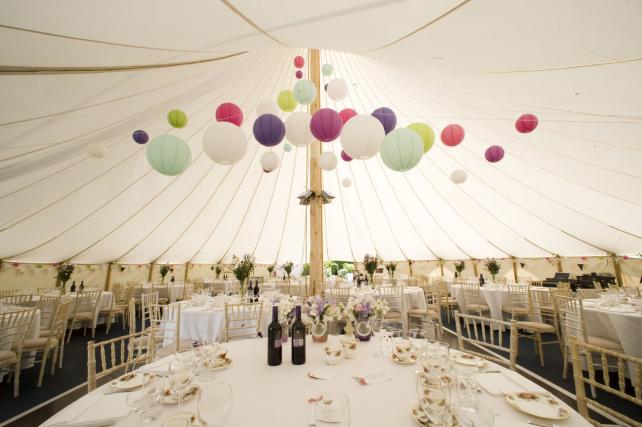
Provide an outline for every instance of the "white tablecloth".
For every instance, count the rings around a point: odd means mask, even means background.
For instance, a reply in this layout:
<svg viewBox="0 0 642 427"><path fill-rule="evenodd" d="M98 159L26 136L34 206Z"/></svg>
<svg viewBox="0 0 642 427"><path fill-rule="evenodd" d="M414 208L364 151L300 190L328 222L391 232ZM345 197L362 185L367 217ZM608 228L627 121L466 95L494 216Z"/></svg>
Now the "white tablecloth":
<svg viewBox="0 0 642 427"><path fill-rule="evenodd" d="M415 365L400 365L387 358L382 359L372 356L378 346L375 342L360 343L356 359L342 359L339 365L329 366L323 363L322 354L323 344L312 343L308 336L307 347L307 364L297 366L291 365L290 344L284 345L283 364L277 367L267 366L266 340L242 340L224 344L233 362L229 369L217 372L214 382L223 382L231 385L233 398L232 413L225 427L277 427L306 426L312 409L308 399L330 391L345 393L350 401L351 427L373 427L377 426L416 427L416 423L411 415L411 408L417 401L416 392ZM520 426L531 417L512 408L503 397L495 397L483 392L478 394L481 406L491 409L495 416L495 426ZM352 375L365 375L374 372L382 372L392 377L391 381L363 386L353 380ZM554 423L560 427L587 427L591 425L570 407L571 417ZM107 391L106 385L84 397L62 411L74 412L73 405L83 406L83 402ZM164 406L159 420L148 425L152 427L159 426L161 422L177 412L176 406ZM132 413L115 426L140 426L140 414ZM321 370L335 376L329 381L309 379L307 373ZM183 411L196 412L196 399L183 403ZM533 390L534 384L522 377L518 377L525 388ZM65 412L51 418L50 423L65 417ZM504 369L491 364L491 369ZM329 337L333 341L339 337ZM170 362L164 359L161 364ZM209 387L207 382L202 387Z"/></svg>
<svg viewBox="0 0 642 427"><path fill-rule="evenodd" d="M497 320L503 320L503 307L509 303L509 297L508 288L504 285L485 285L480 288L480 295L483 301L489 308L491 318ZM464 302L464 297L461 285L453 284L450 291L451 295L455 297L459 308L460 312L467 313L467 308ZM548 288L538 287L532 287L531 289L540 292L548 292ZM542 321L541 316L536 312L535 318L529 320L540 322Z"/></svg>
<svg viewBox="0 0 642 427"><path fill-rule="evenodd" d="M425 296L423 290L418 287L414 287L408 286L404 288L404 308L406 312L409 309L419 309L426 310L426 305ZM356 295L360 293L366 293L376 295L376 291L368 287L357 288L356 286L352 286L350 291L352 295Z"/></svg>
<svg viewBox="0 0 642 427"><path fill-rule="evenodd" d="M586 334L619 342L627 355L642 358L642 341L639 334L642 332L642 313L626 313L600 308L596 301L583 300L584 312L585 328Z"/></svg>

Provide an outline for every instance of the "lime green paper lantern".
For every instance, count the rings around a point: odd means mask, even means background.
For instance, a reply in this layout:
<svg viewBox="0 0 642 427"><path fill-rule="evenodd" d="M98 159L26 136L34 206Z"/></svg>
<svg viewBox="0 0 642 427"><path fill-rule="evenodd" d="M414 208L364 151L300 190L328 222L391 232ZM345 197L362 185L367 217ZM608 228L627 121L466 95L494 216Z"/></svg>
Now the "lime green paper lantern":
<svg viewBox="0 0 642 427"><path fill-rule="evenodd" d="M424 153L424 146L421 138L417 132L406 128L398 128L386 135L383 141L380 152L381 158L386 166L395 171L404 172L414 168L420 161Z"/></svg>
<svg viewBox="0 0 642 427"><path fill-rule="evenodd" d="M419 122L413 123L406 127L418 133L422 140L423 144L423 149L424 153L428 152L432 147L434 143L435 137L434 132L430 126L424 123Z"/></svg>
<svg viewBox="0 0 642 427"><path fill-rule="evenodd" d="M187 168L191 161L191 151L188 145L181 139L173 135L167 134L155 137L147 144L146 155L148 161L153 169L164 175L171 176L179 175Z"/></svg>
<svg viewBox="0 0 642 427"><path fill-rule="evenodd" d="M167 118L168 122L172 127L177 128L183 128L187 125L188 121L187 115L183 111L175 109L168 113Z"/></svg>
<svg viewBox="0 0 642 427"><path fill-rule="evenodd" d="M323 65L321 70L323 75L325 76L329 76L332 75L334 70L332 65L328 63L327 63Z"/></svg>
<svg viewBox="0 0 642 427"><path fill-rule="evenodd" d="M303 105L307 105L315 101L317 94L317 89L314 83L309 80L303 79L297 82L294 87L293 91L294 97L299 103Z"/></svg>
<svg viewBox="0 0 642 427"><path fill-rule="evenodd" d="M285 112L292 112L296 108L298 104L295 98L293 91L289 90L284 90L278 95L277 102L281 110Z"/></svg>

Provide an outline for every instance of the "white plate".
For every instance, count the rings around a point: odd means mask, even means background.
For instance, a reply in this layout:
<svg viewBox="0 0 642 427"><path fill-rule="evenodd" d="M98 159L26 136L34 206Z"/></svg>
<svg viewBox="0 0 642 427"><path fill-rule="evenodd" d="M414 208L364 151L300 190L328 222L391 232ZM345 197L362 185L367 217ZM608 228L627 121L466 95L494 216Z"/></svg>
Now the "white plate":
<svg viewBox="0 0 642 427"><path fill-rule="evenodd" d="M539 418L553 420L561 420L569 418L570 412L559 400L549 395L545 395L528 392L509 393L505 397L508 403L515 408L525 413Z"/></svg>
<svg viewBox="0 0 642 427"><path fill-rule="evenodd" d="M126 391L133 390L140 387L145 383L145 384L149 383L152 379L152 375L145 373L130 373L124 375L110 383L110 387L114 390L122 391Z"/></svg>
<svg viewBox="0 0 642 427"><path fill-rule="evenodd" d="M213 371L217 371L226 369L227 368L231 365L232 361L232 359L228 358L226 358L224 363L213 363L212 359L207 359L205 363L205 366L209 369Z"/></svg>
<svg viewBox="0 0 642 427"><path fill-rule="evenodd" d="M197 415L192 413L182 412L177 414L162 422L161 427L182 427L186 426L185 421L187 421L187 425L195 427L200 425Z"/></svg>
<svg viewBox="0 0 642 427"><path fill-rule="evenodd" d="M484 365L485 361L481 358L467 353L456 353L452 358L455 362L463 365L470 366L478 367Z"/></svg>
<svg viewBox="0 0 642 427"><path fill-rule="evenodd" d="M170 388L164 389L159 398L159 403L165 405L169 405L178 404L178 397L171 393ZM193 383L188 390L182 397L182 404L192 399L197 396L200 390L199 386Z"/></svg>

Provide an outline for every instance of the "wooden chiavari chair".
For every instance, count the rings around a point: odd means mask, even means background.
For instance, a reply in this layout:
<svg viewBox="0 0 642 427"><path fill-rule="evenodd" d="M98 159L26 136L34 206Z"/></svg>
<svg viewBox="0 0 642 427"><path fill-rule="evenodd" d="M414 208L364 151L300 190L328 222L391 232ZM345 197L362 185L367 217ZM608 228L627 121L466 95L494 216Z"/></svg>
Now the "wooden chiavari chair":
<svg viewBox="0 0 642 427"><path fill-rule="evenodd" d="M116 319L120 316L122 320L122 327L124 330L127 314L127 290L118 284L114 284L112 288L112 295L110 307L104 310L100 310L98 314L102 315L106 324L106 332L108 336L111 326L112 320Z"/></svg>
<svg viewBox="0 0 642 427"><path fill-rule="evenodd" d="M225 325L224 338L226 342L233 338L256 338L260 331L260 327L262 316L263 302L254 303L225 304Z"/></svg>
<svg viewBox="0 0 642 427"><path fill-rule="evenodd" d="M169 284L154 284L153 288L153 292L156 292L158 295L158 304L163 305L165 305L169 303L169 289L168 291Z"/></svg>
<svg viewBox="0 0 642 427"><path fill-rule="evenodd" d="M83 335L86 335L86 331L89 324L92 330L92 338L94 338L98 314L100 298L102 293L101 291L91 291L87 292L77 293L74 303L73 314L68 325L67 343L69 342L76 323L78 322L82 322L84 327Z"/></svg>
<svg viewBox="0 0 642 427"><path fill-rule="evenodd" d="M141 294L141 310L142 314L141 319L141 331L151 325L154 314L153 310L156 310L159 304L158 299L158 294L154 292L152 293Z"/></svg>
<svg viewBox="0 0 642 427"><path fill-rule="evenodd" d="M155 330L156 338L156 358L161 358L182 351L191 349L192 340L181 340L180 333L181 303L174 303L163 306L157 306L152 312L151 327Z"/></svg>
<svg viewBox="0 0 642 427"><path fill-rule="evenodd" d="M486 317L464 314L454 311L457 336L459 350L468 352L507 367L512 370L516 370L516 364L518 345L518 331L514 321L508 322L493 319ZM509 329L509 340L508 347L504 346L503 333L504 329ZM478 345L496 354L495 355L476 351ZM471 344L472 349L465 349L465 343ZM507 354L507 357L497 354L496 352ZM467 333L464 335L463 330Z"/></svg>
<svg viewBox="0 0 642 427"><path fill-rule="evenodd" d="M22 308L0 313L0 372L10 373L13 372L14 376L14 384L13 397L19 397L19 385L23 347L25 336L33 320L37 308Z"/></svg>
<svg viewBox="0 0 642 427"><path fill-rule="evenodd" d="M505 315L508 315L510 320L514 320L518 321L528 317L531 313L529 304L528 287L521 285L507 285L508 293L508 299L507 304L503 304L502 311Z"/></svg>
<svg viewBox="0 0 642 427"><path fill-rule="evenodd" d="M58 309L58 307L63 297L57 296L41 296L35 307L40 310L40 336L43 337L49 336L51 325Z"/></svg>
<svg viewBox="0 0 642 427"><path fill-rule="evenodd" d="M386 320L403 320L404 306L404 286L382 286L376 289L376 298L386 300L389 309L384 318Z"/></svg>
<svg viewBox="0 0 642 427"><path fill-rule="evenodd" d="M330 288L325 291L325 295L330 298L335 300L336 303L341 303L346 304L350 297L350 288Z"/></svg>
<svg viewBox="0 0 642 427"><path fill-rule="evenodd" d="M461 285L461 290L463 297L464 303L464 307L460 308L466 310L467 314L473 313L478 316L483 317L485 312L490 314L490 309L487 304L484 304L481 296L480 285L476 283L466 283Z"/></svg>
<svg viewBox="0 0 642 427"><path fill-rule="evenodd" d="M599 299L603 292L601 288L578 288L576 292L576 294L579 298L584 299Z"/></svg>
<svg viewBox="0 0 642 427"><path fill-rule="evenodd" d="M17 289L13 290L1 290L0 293L0 297L7 297L17 295L19 294L19 290Z"/></svg>
<svg viewBox="0 0 642 427"><path fill-rule="evenodd" d="M421 287L424 294L426 309L419 309L415 308L407 310L409 325L413 320L418 319L420 324L429 321L434 321L438 323L440 327L442 326L441 317L441 310L439 294L436 286L431 286L427 285Z"/></svg>
<svg viewBox="0 0 642 427"><path fill-rule="evenodd" d="M451 318L451 313L454 308L458 306L457 299L449 294L447 284L442 280L440 279L433 282L438 293L439 297L439 303L440 307L445 308L447 317L449 323Z"/></svg>
<svg viewBox="0 0 642 427"><path fill-rule="evenodd" d="M30 307L34 306L32 300L34 295L28 294L21 295L19 294L13 294L15 295L4 296L0 297L0 302L7 305L25 307Z"/></svg>

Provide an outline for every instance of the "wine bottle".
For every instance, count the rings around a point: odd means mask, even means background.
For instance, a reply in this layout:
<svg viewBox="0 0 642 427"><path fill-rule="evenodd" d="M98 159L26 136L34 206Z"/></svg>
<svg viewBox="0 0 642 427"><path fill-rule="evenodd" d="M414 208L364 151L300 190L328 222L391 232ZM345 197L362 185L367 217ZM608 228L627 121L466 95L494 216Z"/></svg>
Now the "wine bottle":
<svg viewBox="0 0 642 427"><path fill-rule="evenodd" d="M272 321L268 327L268 366L277 366L282 364L282 328L278 320L278 306L274 305L272 308Z"/></svg>
<svg viewBox="0 0 642 427"><path fill-rule="evenodd" d="M292 340L292 364L297 365L305 364L306 360L306 335L305 326L301 319L301 306L297 305L295 309L295 320L291 328Z"/></svg>
<svg viewBox="0 0 642 427"><path fill-rule="evenodd" d="M255 301L258 301L259 291L260 293L259 286L259 281L257 280L256 279L255 284L253 290L254 295L255 297Z"/></svg>
<svg viewBox="0 0 642 427"><path fill-rule="evenodd" d="M84 280L82 280L80 286L79 284L79 289L81 293L84 289Z"/></svg>
<svg viewBox="0 0 642 427"><path fill-rule="evenodd" d="M75 281L73 281L70 289L70 292L73 292L71 293L75 292L76 288Z"/></svg>
<svg viewBox="0 0 642 427"><path fill-rule="evenodd" d="M175 278L172 274L171 279L170 281L173 286L175 283Z"/></svg>

